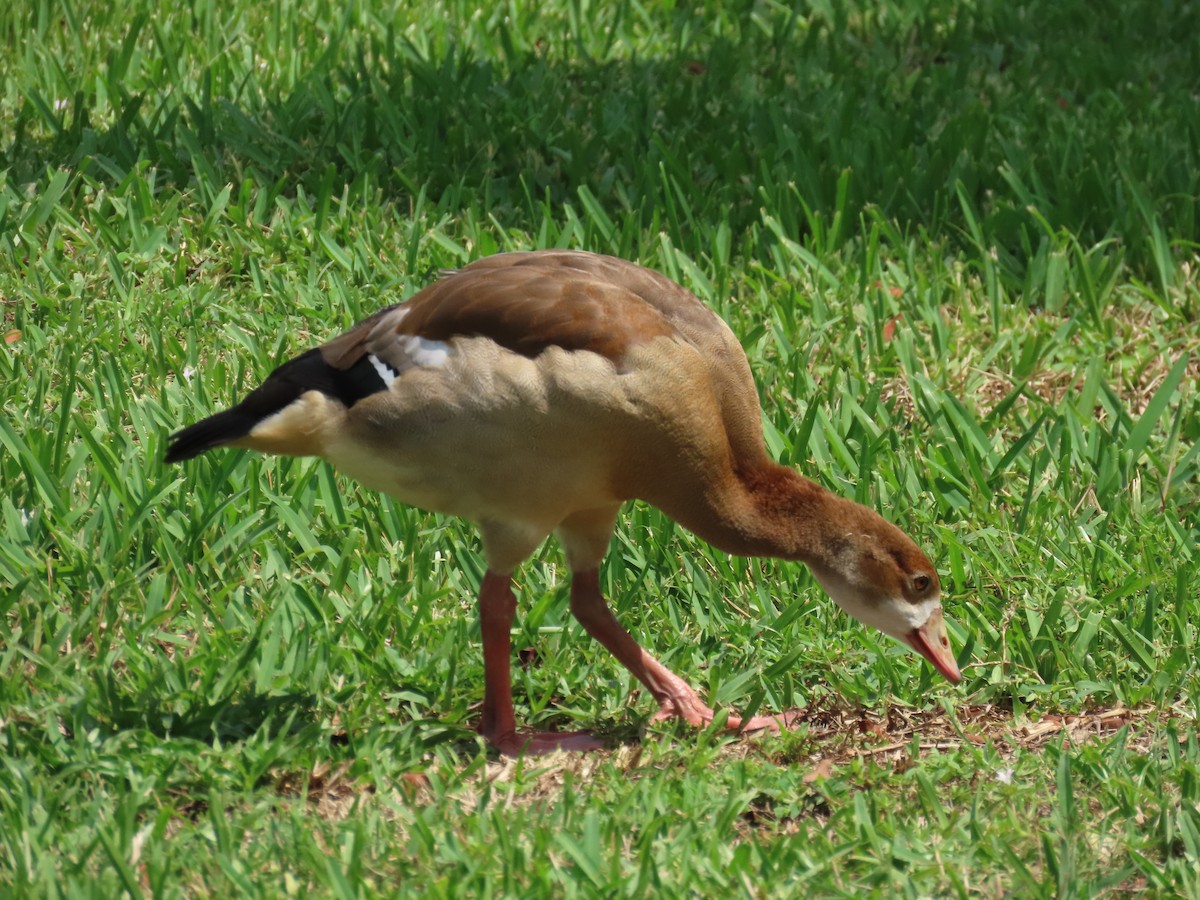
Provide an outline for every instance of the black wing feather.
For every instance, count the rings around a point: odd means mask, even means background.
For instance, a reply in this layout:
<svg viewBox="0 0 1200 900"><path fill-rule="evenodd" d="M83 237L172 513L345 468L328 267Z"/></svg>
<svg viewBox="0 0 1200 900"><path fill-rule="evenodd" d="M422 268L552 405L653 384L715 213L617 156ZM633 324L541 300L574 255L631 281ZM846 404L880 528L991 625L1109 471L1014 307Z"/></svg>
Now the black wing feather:
<svg viewBox="0 0 1200 900"><path fill-rule="evenodd" d="M338 369L327 364L318 347L314 348L278 367L262 384L231 409L213 415L172 434L164 459L168 463L183 461L247 435L258 423L282 410L310 390L320 391L350 407L365 397L385 389L387 385L368 357L364 356L346 370Z"/></svg>

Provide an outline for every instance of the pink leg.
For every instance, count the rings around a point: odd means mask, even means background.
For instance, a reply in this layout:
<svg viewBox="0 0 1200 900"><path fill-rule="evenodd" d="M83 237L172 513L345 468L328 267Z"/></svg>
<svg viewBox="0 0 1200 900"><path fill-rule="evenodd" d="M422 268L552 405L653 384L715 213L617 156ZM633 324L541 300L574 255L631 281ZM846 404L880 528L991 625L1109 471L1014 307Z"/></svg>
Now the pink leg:
<svg viewBox="0 0 1200 900"><path fill-rule="evenodd" d="M580 750L601 749L605 744L583 733L517 732L511 688L511 629L517 603L512 593L510 576L497 574L489 570L484 577L479 598L485 677L483 711L480 733L504 755L517 756L522 754L537 755L560 750Z"/></svg>
<svg viewBox="0 0 1200 900"><path fill-rule="evenodd" d="M714 713L685 682L647 653L617 621L599 589L597 569L574 574L571 591L571 611L590 635L610 651L650 692L661 706L651 721L661 721L671 718L679 718L696 727L705 727L713 721ZM756 716L746 721L732 715L726 720L729 730L750 731L766 730L776 732L787 725L786 718Z"/></svg>

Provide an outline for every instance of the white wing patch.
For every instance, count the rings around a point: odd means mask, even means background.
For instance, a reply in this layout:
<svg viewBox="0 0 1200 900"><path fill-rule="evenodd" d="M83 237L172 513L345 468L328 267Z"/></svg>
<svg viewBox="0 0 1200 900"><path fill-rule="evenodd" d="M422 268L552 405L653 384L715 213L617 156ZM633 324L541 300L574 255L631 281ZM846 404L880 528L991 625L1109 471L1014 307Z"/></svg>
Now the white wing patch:
<svg viewBox="0 0 1200 900"><path fill-rule="evenodd" d="M412 369L423 368L434 368L444 366L452 354L452 348L446 343L410 335L395 335L385 344L368 353L367 358L381 379L388 388L404 373Z"/></svg>
<svg viewBox="0 0 1200 900"><path fill-rule="evenodd" d="M406 336L401 345L403 352L407 354L413 365L420 367L439 367L445 364L449 356L449 348L446 343L430 340L417 336Z"/></svg>
<svg viewBox="0 0 1200 900"><path fill-rule="evenodd" d="M368 359L384 383L390 388L394 382L397 376L395 371L374 354L369 354Z"/></svg>

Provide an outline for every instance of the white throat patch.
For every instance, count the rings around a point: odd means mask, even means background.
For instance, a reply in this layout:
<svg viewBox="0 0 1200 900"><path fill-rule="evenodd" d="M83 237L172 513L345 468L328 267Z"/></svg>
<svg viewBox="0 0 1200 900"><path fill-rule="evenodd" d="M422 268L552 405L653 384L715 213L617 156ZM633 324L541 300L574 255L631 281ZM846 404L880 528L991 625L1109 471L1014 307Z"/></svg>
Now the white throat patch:
<svg viewBox="0 0 1200 900"><path fill-rule="evenodd" d="M899 597L868 598L848 584L838 578L822 579L818 577L819 582L833 600L850 615L864 624L896 638L902 639L916 629L926 624L929 618L940 605L940 598L935 596L913 603Z"/></svg>

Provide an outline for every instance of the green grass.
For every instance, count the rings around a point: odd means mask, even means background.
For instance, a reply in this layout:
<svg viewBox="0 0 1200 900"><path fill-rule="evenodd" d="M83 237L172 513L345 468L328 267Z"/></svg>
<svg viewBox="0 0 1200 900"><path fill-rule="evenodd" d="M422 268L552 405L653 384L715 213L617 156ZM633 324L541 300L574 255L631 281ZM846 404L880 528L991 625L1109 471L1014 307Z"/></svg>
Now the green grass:
<svg viewBox="0 0 1200 900"><path fill-rule="evenodd" d="M665 3L418 4L30 1L0 8L0 893L32 896L377 895L1095 896L1103 893L1200 894L1200 748L1195 737L1200 571L1200 326L1200 117L1196 113L1200 12L1193 3L1099 9L1080 3ZM469 526L400 507L342 481L321 464L220 452L178 468L160 464L168 432L230 402L282 359L425 284L438 269L499 250L555 246L619 253L676 277L727 318L742 338L760 387L771 449L830 487L882 510L931 550L966 682L952 689L909 652L847 621L800 566L726 558L644 506L629 507L602 579L620 619L716 705L812 711L797 733L750 742L682 729L642 733L651 704L568 616L563 558L549 545L521 571L517 645L539 653L517 676L519 715L535 724L599 729L618 750L575 759L499 764L472 734L483 679L473 599L484 565ZM1132 709L1098 736L1026 737L1046 716Z"/></svg>

